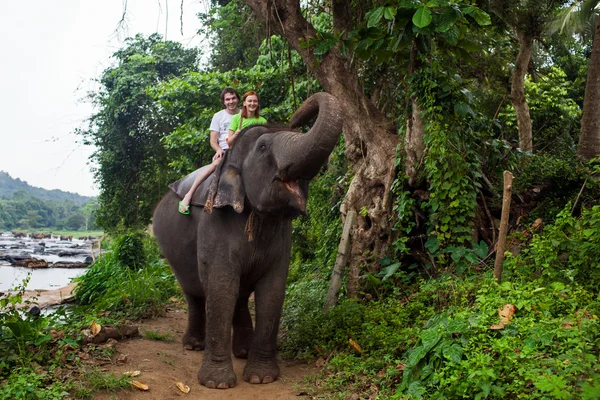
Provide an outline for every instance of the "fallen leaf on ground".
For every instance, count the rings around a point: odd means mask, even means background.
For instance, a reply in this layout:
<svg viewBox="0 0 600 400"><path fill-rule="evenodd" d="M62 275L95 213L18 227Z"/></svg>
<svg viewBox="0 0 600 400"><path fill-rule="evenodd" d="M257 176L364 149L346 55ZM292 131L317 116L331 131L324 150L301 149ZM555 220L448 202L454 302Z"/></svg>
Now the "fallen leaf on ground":
<svg viewBox="0 0 600 400"><path fill-rule="evenodd" d="M500 323L491 325L489 329L496 330L503 329L506 324L510 323L514 314L516 310L516 306L510 304L506 304L501 308L499 308L498 313L500 317Z"/></svg>
<svg viewBox="0 0 600 400"><path fill-rule="evenodd" d="M142 373L138 370L134 371L127 371L123 373L123 375L131 377L136 377L140 375Z"/></svg>
<svg viewBox="0 0 600 400"><path fill-rule="evenodd" d="M131 385L135 388L142 391L147 391L149 390L149 386L139 381L133 380L132 382L131 380Z"/></svg>
<svg viewBox="0 0 600 400"><path fill-rule="evenodd" d="M99 334L102 328L101 325L93 321L90 326L90 329L92 336L95 336Z"/></svg>
<svg viewBox="0 0 600 400"><path fill-rule="evenodd" d="M182 382L175 382L175 384L180 391L184 393L189 393L190 391L190 387L186 385Z"/></svg>
<svg viewBox="0 0 600 400"><path fill-rule="evenodd" d="M362 353L362 349L360 345L352 339L349 339L349 342L350 344L357 352Z"/></svg>

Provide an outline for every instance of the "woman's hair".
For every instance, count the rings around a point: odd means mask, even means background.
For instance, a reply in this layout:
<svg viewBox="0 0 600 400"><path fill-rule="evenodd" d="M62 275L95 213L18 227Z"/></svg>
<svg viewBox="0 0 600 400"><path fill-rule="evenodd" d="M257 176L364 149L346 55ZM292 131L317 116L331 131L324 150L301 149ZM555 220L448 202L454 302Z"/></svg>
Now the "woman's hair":
<svg viewBox="0 0 600 400"><path fill-rule="evenodd" d="M249 96L256 96L258 100L259 101L258 106L255 112L255 116L257 119L260 115L260 100L258 94L254 91L247 91L243 96L242 100L242 104L246 99ZM241 116L244 118L248 118L248 113L247 109L245 105L243 105L242 106Z"/></svg>
<svg viewBox="0 0 600 400"><path fill-rule="evenodd" d="M234 94L238 99L239 101L240 97L238 93L235 89L230 87L225 87L227 88L223 89L220 95L220 100L223 107L225 107L224 98L225 95L229 93Z"/></svg>

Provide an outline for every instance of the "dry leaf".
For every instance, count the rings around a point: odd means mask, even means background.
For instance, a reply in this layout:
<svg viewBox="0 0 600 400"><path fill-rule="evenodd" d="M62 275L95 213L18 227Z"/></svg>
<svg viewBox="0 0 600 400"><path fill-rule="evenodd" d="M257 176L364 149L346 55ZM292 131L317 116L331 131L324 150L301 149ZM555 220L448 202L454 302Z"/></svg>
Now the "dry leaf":
<svg viewBox="0 0 600 400"><path fill-rule="evenodd" d="M180 391L184 393L189 393L190 391L190 387L186 385L182 382L175 382L175 384Z"/></svg>
<svg viewBox="0 0 600 400"><path fill-rule="evenodd" d="M499 308L498 313L500 317L500 323L491 325L489 329L496 330L503 329L506 324L510 323L514 314L516 310L516 306L510 304L506 304L501 308Z"/></svg>
<svg viewBox="0 0 600 400"><path fill-rule="evenodd" d="M535 220L531 226L532 231L533 230L536 230L541 227L543 222L542 218L539 218Z"/></svg>
<svg viewBox="0 0 600 400"><path fill-rule="evenodd" d="M94 337L100 333L102 326L94 321L93 321L90 326L90 330L93 337Z"/></svg>
<svg viewBox="0 0 600 400"><path fill-rule="evenodd" d="M127 371L122 374L129 377L136 377L140 375L141 373L141 371L137 370L135 371Z"/></svg>
<svg viewBox="0 0 600 400"><path fill-rule="evenodd" d="M143 391L148 391L149 389L148 385L145 384L139 381L134 380L132 381L131 382L132 386L137 389Z"/></svg>
<svg viewBox="0 0 600 400"><path fill-rule="evenodd" d="M362 349L359 344L352 339L349 339L349 342L350 344L357 352L362 353Z"/></svg>
<svg viewBox="0 0 600 400"><path fill-rule="evenodd" d="M325 363L325 359L323 357L319 357L315 363L315 366L318 367L322 367Z"/></svg>
<svg viewBox="0 0 600 400"><path fill-rule="evenodd" d="M502 309L499 309L499 315L501 319L501 322L508 323L512 320L512 316L513 317L517 307L511 304L505 304Z"/></svg>

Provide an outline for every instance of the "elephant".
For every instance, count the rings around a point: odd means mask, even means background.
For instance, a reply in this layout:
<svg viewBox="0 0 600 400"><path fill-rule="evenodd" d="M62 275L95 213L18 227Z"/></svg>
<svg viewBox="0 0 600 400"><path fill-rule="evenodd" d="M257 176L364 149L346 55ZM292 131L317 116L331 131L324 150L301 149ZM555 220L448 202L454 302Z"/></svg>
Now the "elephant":
<svg viewBox="0 0 600 400"><path fill-rule="evenodd" d="M316 93L304 102L294 114L286 127L255 125L242 131L234 146L226 151L215 171L200 185L193 198L190 215L178 214L178 202L194 180L193 173L175 183L155 208L153 216L153 232L163 255L169 263L184 292L188 307L188 326L182 340L185 349L206 350L197 376L200 383L208 388L229 389L237 384L230 354L247 360L243 374L244 380L253 384L270 383L278 379L280 371L276 359L277 336L284 299L291 249L292 218L305 214L309 182L327 161L342 131L342 111L336 99L328 93ZM255 321L254 328L248 305L249 297L254 291ZM313 121L314 123L305 134L296 129Z"/></svg>

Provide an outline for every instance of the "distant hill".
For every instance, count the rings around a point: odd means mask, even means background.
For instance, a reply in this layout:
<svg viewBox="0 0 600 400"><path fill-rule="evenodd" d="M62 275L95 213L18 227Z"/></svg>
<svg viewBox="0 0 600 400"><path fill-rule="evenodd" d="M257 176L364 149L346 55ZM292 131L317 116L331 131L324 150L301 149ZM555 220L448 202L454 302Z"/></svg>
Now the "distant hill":
<svg viewBox="0 0 600 400"><path fill-rule="evenodd" d="M25 191L32 195L32 196L40 199L60 201L70 200L79 205L84 204L90 200L94 199L94 197L80 195L75 193L67 192L58 189L52 190L47 190L42 188L30 186L26 181L12 178L9 174L3 171L0 171L0 198L9 198L14 192L21 191Z"/></svg>

